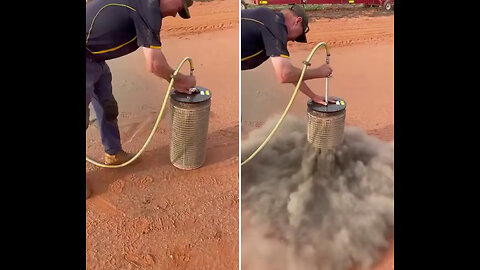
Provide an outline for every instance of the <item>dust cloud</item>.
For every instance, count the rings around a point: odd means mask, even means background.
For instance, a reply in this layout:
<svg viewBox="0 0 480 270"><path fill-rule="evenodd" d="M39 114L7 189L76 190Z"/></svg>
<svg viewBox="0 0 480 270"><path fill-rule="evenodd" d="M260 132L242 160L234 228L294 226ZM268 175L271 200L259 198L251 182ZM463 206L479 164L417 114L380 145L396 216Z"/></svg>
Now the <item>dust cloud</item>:
<svg viewBox="0 0 480 270"><path fill-rule="evenodd" d="M379 259L393 235L394 221L394 143L382 141L374 137L369 136L361 129L349 126L345 128L343 143L334 152L322 153L310 146L307 141L306 119L289 116L269 143L255 158L242 167L242 269L304 269L339 270L355 268L364 269L371 269ZM272 129L278 117L270 120L260 128L251 132L248 139L242 142L242 160L246 159L260 144Z"/></svg>

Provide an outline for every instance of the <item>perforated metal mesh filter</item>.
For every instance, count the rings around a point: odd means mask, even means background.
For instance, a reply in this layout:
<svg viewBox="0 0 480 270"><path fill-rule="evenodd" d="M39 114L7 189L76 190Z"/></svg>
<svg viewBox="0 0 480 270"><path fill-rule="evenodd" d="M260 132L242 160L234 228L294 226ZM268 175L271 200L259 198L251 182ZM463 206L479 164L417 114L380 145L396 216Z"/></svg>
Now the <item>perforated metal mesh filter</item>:
<svg viewBox="0 0 480 270"><path fill-rule="evenodd" d="M334 150L337 146L341 144L343 140L346 112L344 104L342 101L342 106L338 106L334 110L330 110L319 111L317 110L309 104L308 110L307 137L308 142L312 144L316 148L326 151Z"/></svg>
<svg viewBox="0 0 480 270"><path fill-rule="evenodd" d="M172 99L170 100L172 115L171 113L170 160L175 167L186 170L196 169L200 167L204 164L206 155L206 149L211 100L209 100L198 103L187 103L176 101Z"/></svg>

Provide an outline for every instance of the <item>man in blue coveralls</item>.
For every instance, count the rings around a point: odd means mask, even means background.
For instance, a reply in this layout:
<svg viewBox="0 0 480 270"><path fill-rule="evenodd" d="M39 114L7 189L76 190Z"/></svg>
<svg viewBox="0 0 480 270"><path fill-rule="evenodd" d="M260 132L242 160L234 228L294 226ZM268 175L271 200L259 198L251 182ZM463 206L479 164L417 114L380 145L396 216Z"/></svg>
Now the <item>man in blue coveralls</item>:
<svg viewBox="0 0 480 270"><path fill-rule="evenodd" d="M190 18L188 7L193 4L193 0L94 0L86 3L86 129L89 125L89 104L92 103L99 123L101 139L105 152L104 164L115 165L128 161L133 155L126 153L122 148L117 120L118 112L118 105L112 93L112 76L105 60L117 58L133 52L142 46L148 71L170 82L174 70L167 62L161 50L160 31L163 18L169 16L175 17L177 13L184 19ZM179 73L175 79L174 88L181 92L187 92L197 84L194 76L186 75ZM90 194L87 187L87 199Z"/></svg>
<svg viewBox="0 0 480 270"><path fill-rule="evenodd" d="M241 11L241 70L249 70L257 67L270 58L272 62L276 76L279 82L284 83L291 83L296 85L301 75L301 69L293 66L290 61L290 55L287 48L287 41L294 41L303 43L307 43L306 34L309 30L308 23L309 19L304 9L301 6L293 4L289 9L284 9L279 12L266 8L245 9ZM325 78L331 76L333 70L327 63L319 67L307 69L303 80L319 78ZM326 105L324 96L316 95L302 80L299 90L310 98L315 102Z"/></svg>

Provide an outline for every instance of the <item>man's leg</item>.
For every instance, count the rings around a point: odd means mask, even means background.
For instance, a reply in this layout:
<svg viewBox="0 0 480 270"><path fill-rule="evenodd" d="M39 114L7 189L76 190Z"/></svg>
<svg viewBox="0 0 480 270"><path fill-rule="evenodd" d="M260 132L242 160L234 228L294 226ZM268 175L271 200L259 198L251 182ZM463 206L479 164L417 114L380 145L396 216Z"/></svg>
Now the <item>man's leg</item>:
<svg viewBox="0 0 480 270"><path fill-rule="evenodd" d="M86 59L86 129L88 129L89 123L89 118L90 114L89 105L93 99L96 80L97 80L101 71L98 64L91 60L87 58Z"/></svg>
<svg viewBox="0 0 480 270"><path fill-rule="evenodd" d="M86 129L88 129L89 123L89 118L90 114L89 105L91 102L94 96L95 83L101 73L101 66L97 63L87 58L86 61ZM87 185L86 187L86 197L87 199L90 195L91 191L89 189Z"/></svg>
<svg viewBox="0 0 480 270"><path fill-rule="evenodd" d="M122 149L119 130L117 121L118 111L118 105L112 93L112 87L111 82L112 78L110 70L106 63L99 63L102 67L102 74L96 82L95 85L94 95L92 100L92 104L96 113L99 124L102 143L104 147L105 152L112 155L117 153Z"/></svg>

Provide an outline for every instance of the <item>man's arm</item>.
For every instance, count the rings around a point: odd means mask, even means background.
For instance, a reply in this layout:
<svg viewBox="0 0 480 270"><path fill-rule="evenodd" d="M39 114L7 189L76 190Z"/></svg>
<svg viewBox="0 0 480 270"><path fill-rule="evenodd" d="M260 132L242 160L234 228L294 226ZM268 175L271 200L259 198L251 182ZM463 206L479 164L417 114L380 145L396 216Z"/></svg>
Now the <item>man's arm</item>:
<svg viewBox="0 0 480 270"><path fill-rule="evenodd" d="M148 71L168 81L170 80L170 76L174 71L168 64L166 59L161 49L155 49L143 47L146 63L146 67Z"/></svg>
<svg viewBox="0 0 480 270"><path fill-rule="evenodd" d="M174 71L169 65L161 49L155 49L143 47L146 63L146 67L148 71L152 73L161 78L165 79L166 81L170 81L172 75ZM175 79L174 86L175 90L182 92L188 92L189 89L196 86L196 80L194 76L185 75L178 73Z"/></svg>
<svg viewBox="0 0 480 270"><path fill-rule="evenodd" d="M310 98L315 102L326 106L327 104L327 103L324 96L318 95L313 92L303 80L300 85L299 90L304 94ZM334 103L337 101L329 96L328 102L330 103Z"/></svg>
<svg viewBox="0 0 480 270"><path fill-rule="evenodd" d="M307 96L312 99L315 99L317 95L312 91L304 81L303 80L300 84L299 90L304 94ZM295 86L297 85L295 84L294 84Z"/></svg>
<svg viewBox="0 0 480 270"><path fill-rule="evenodd" d="M297 84L301 74L301 69L295 67L291 64L290 60L282 57L271 57L272 61L278 81L282 83L291 83L295 85ZM304 75L303 81L300 83L299 90L304 94L310 98L315 102L320 104L327 105L325 101L325 97L315 94L308 86L305 82L305 80L316 78L324 78L330 76L332 69L326 64L318 68L307 69ZM334 102L334 100L329 99L329 102Z"/></svg>
<svg viewBox="0 0 480 270"><path fill-rule="evenodd" d="M284 83L297 83L300 77L302 69L294 67L291 63L289 59L282 57L270 57L273 64L276 76L279 82ZM317 68L308 68L305 73L303 80L308 80L318 78L325 78L331 75L333 70L327 63Z"/></svg>

